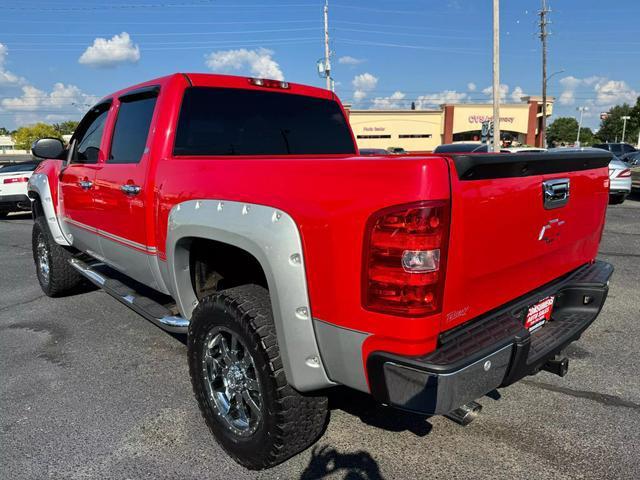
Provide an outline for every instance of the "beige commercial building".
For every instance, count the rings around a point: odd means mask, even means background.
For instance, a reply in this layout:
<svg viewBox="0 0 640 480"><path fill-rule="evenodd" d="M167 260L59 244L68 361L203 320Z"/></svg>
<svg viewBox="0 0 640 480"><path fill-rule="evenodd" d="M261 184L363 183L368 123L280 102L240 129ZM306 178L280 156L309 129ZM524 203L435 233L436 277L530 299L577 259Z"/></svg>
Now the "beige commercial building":
<svg viewBox="0 0 640 480"><path fill-rule="evenodd" d="M439 110L348 110L349 120L358 144L359 148L382 148L399 147L411 152L428 152L433 150L437 145L461 141L477 141L481 139L481 131L483 122L492 120L493 116L492 105L487 103L480 104L443 104ZM541 97L523 97L523 103L501 104L501 131L503 140L519 145L541 146L540 132L542 113ZM553 98L547 101L547 117L552 114Z"/></svg>

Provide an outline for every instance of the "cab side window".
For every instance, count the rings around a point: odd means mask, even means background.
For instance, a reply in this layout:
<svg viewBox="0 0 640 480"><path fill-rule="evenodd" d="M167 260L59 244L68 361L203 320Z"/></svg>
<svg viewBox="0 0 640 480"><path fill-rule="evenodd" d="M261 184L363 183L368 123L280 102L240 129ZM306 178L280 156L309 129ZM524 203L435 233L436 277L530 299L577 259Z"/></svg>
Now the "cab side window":
<svg viewBox="0 0 640 480"><path fill-rule="evenodd" d="M71 158L72 163L94 164L98 162L100 151L100 146L110 105L110 102L93 107L87 114L80 123L74 135L76 145Z"/></svg>
<svg viewBox="0 0 640 480"><path fill-rule="evenodd" d="M153 91L120 99L120 105L116 122L114 129L110 154L107 163L119 163L132 164L139 163L145 150L150 127L157 98L157 92Z"/></svg>

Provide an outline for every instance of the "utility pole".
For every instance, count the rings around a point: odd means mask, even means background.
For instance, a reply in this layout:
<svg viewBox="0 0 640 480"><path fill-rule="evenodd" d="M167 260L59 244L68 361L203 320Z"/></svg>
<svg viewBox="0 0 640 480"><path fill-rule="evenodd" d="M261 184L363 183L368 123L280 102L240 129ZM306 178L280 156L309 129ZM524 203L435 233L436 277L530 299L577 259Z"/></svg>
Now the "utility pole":
<svg viewBox="0 0 640 480"><path fill-rule="evenodd" d="M499 0L493 0L493 152L500 152L501 148L500 139L501 138L500 131L500 45L499 43L500 39L499 35L500 31L499 26Z"/></svg>
<svg viewBox="0 0 640 480"><path fill-rule="evenodd" d="M583 118L583 112L588 110L588 107L584 106L576 108L580 113L578 128L576 143L576 147L580 147L580 136Z"/></svg>
<svg viewBox="0 0 640 480"><path fill-rule="evenodd" d="M333 80L331 77L330 50L329 43L329 37L328 14L328 0L326 0L324 8L324 44L325 48L324 67L324 71L326 79L326 86L327 90L333 91Z"/></svg>
<svg viewBox="0 0 640 480"><path fill-rule="evenodd" d="M622 140L620 141L623 143L625 142L626 126L626 122L632 117L628 116L622 116L623 122Z"/></svg>
<svg viewBox="0 0 640 480"><path fill-rule="evenodd" d="M542 8L539 12L540 20L539 24L540 30L539 37L542 43L542 114L540 134L541 140L541 147L547 148L546 135L547 105L547 38L548 34L547 29L549 22L547 17L550 11L547 6L546 0L542 0Z"/></svg>

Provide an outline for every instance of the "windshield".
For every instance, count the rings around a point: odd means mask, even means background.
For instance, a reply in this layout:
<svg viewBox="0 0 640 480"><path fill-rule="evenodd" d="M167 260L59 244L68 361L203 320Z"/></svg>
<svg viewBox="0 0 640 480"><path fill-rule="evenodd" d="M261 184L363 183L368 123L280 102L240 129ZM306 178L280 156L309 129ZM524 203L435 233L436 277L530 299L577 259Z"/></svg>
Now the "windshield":
<svg viewBox="0 0 640 480"><path fill-rule="evenodd" d="M186 90L181 108L174 149L174 155L275 155L306 154L356 154L354 143L349 128L339 105L336 101L287 93L225 88L193 87Z"/></svg>

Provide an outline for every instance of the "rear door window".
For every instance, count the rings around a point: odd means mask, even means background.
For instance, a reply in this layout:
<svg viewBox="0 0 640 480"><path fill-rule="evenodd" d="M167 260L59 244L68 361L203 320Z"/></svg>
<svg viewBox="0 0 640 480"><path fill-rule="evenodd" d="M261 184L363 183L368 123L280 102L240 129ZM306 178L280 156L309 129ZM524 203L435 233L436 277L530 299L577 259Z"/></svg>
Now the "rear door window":
<svg viewBox="0 0 640 480"><path fill-rule="evenodd" d="M287 93L253 90L201 87L192 87L185 91L178 124L174 149L174 155L205 155L209 156L232 155L343 154L355 154L355 147L349 128L339 105L336 101Z"/></svg>
<svg viewBox="0 0 640 480"><path fill-rule="evenodd" d="M136 96L121 100L112 140L111 151L107 163L119 163L132 164L139 163L144 152L146 145L157 97L156 92L148 95Z"/></svg>

